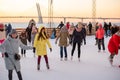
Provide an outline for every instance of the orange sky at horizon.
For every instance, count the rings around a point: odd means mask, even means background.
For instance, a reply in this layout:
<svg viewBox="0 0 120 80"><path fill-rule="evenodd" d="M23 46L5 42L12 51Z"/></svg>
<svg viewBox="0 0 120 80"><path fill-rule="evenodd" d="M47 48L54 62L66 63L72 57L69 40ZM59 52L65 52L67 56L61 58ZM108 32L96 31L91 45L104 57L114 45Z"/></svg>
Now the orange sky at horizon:
<svg viewBox="0 0 120 80"><path fill-rule="evenodd" d="M0 0L0 16L35 16L39 15L37 13L36 2L39 2L41 8L42 16L48 16L48 0ZM67 16L76 17L91 17L92 15L92 0L53 0L53 16L65 16L69 17ZM120 18L120 0L96 0L96 17L107 17L112 18L110 17ZM6 21L6 19L1 19L0 17L0 21ZM12 20L14 20L13 18Z"/></svg>

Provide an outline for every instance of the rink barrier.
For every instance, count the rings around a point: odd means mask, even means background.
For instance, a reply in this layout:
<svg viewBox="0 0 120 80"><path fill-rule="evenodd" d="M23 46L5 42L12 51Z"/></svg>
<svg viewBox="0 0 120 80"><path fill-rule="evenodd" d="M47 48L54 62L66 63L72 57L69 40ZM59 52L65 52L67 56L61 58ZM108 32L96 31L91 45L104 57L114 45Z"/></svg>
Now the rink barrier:
<svg viewBox="0 0 120 80"><path fill-rule="evenodd" d="M52 33L53 28L46 28L46 31L49 36L50 37ZM18 33L19 36L24 29L25 31L25 28L16 28L16 30ZM60 29L58 28L56 28L56 36L58 36Z"/></svg>
<svg viewBox="0 0 120 80"><path fill-rule="evenodd" d="M46 31L49 36L50 37L52 33L53 28L46 28ZM24 30L26 29L24 28L16 28L16 30L18 33L19 34ZM60 29L58 28L56 28L56 35L57 37L60 31ZM94 27L92 30L92 34L91 35L94 35L95 33ZM86 30L86 34L89 35L90 35L88 30L87 28Z"/></svg>

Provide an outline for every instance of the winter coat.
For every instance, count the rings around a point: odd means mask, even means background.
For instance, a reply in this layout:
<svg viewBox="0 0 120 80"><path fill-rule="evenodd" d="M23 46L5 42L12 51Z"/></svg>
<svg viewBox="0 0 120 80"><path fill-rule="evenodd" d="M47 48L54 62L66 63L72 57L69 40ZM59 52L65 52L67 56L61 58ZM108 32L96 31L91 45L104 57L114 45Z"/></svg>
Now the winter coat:
<svg viewBox="0 0 120 80"><path fill-rule="evenodd" d="M31 36L32 46L34 43L35 35L36 35L38 31L37 27L33 26L32 29Z"/></svg>
<svg viewBox="0 0 120 80"><path fill-rule="evenodd" d="M34 41L34 46L36 49L36 53L38 56L42 56L47 55L47 48L46 43L50 49L51 47L49 40L50 39L45 38L47 39L41 39L41 38L38 40L39 33L43 27L40 27L37 34L36 35ZM43 34L43 36L44 36L44 35Z"/></svg>
<svg viewBox="0 0 120 80"><path fill-rule="evenodd" d="M68 30L69 34L72 35L74 30L74 26L70 26L70 28Z"/></svg>
<svg viewBox="0 0 120 80"><path fill-rule="evenodd" d="M19 47L20 47L26 50L29 49L33 49L33 47L27 46L26 46L23 44L22 43L17 36L16 40L15 38L14 40L11 36L8 36L8 37L3 44L0 45L0 51L3 53L7 52L5 53L7 53L9 57L8 58L6 57L4 58L6 67L7 70L11 70L15 69L14 66L15 65L17 71L20 71L20 60L16 60L15 61L14 56L16 52L18 55L19 51Z"/></svg>
<svg viewBox="0 0 120 80"><path fill-rule="evenodd" d="M100 39L104 38L104 34L105 32L103 28L99 28L96 32L96 38L99 39Z"/></svg>
<svg viewBox="0 0 120 80"><path fill-rule="evenodd" d="M73 33L73 42L77 43L81 43L84 37L84 34L81 28L81 31L77 31L77 28L76 28Z"/></svg>
<svg viewBox="0 0 120 80"><path fill-rule="evenodd" d="M3 24L0 24L0 40L5 40L6 38L6 33L5 28Z"/></svg>
<svg viewBox="0 0 120 80"><path fill-rule="evenodd" d="M25 31L24 33L22 32L19 37L22 43L26 45L27 45L27 35Z"/></svg>
<svg viewBox="0 0 120 80"><path fill-rule="evenodd" d="M118 50L120 43L120 36L119 36L116 34L114 34L110 39L108 45L108 49L111 54L116 53L114 54L118 54Z"/></svg>
<svg viewBox="0 0 120 80"><path fill-rule="evenodd" d="M29 25L26 29L28 41L31 42L31 35L32 29Z"/></svg>
<svg viewBox="0 0 120 80"><path fill-rule="evenodd" d="M69 34L66 27L62 27L58 36L56 39L56 44L57 42L57 41L60 37L59 44L59 46L62 46L67 47L68 43L68 41L69 37L70 39Z"/></svg>

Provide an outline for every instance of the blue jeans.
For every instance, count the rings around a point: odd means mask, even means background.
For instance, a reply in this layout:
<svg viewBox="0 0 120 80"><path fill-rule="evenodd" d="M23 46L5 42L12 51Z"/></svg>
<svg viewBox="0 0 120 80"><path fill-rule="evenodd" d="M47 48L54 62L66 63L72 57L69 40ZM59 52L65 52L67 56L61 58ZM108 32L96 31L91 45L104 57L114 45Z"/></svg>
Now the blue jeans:
<svg viewBox="0 0 120 80"><path fill-rule="evenodd" d="M67 58L67 51L66 47L61 47L60 48L60 57L63 58L63 48L64 48L65 58Z"/></svg>

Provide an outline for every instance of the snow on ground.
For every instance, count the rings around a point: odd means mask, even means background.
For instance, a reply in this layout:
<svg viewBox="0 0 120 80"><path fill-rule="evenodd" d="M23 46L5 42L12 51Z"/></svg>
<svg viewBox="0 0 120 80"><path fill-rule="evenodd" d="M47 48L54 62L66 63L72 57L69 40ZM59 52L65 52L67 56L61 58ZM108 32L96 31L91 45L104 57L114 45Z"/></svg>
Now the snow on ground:
<svg viewBox="0 0 120 80"><path fill-rule="evenodd" d="M105 40L106 52L101 51L100 53L96 52L98 51L97 46L95 46L95 40L94 36L87 36L87 45L82 45L81 48L81 60L79 63L77 56L77 46L75 52L74 51L74 56L72 62L70 59L71 51L72 47L70 45L67 49L68 53L68 61L60 61L59 46L55 44L55 40L53 39L49 41L51 42L53 49L52 47L53 51L51 53L48 48L48 55L50 67L50 70L48 70L46 69L46 65L43 57L41 60L41 70L39 71L37 71L37 57L33 57L33 55L32 50L28 50L26 54L27 54L27 57L21 59L21 70L23 78L23 80L120 80L120 68L116 67L111 67L108 60L109 54L108 49L107 51L107 46L109 38L105 38ZM4 60L4 59L0 57L0 80L8 80L7 74L7 70L5 69ZM120 63L120 54L116 56L115 55L114 64L114 65L118 66ZM14 70L13 76L13 80L18 80L17 76L15 71Z"/></svg>

